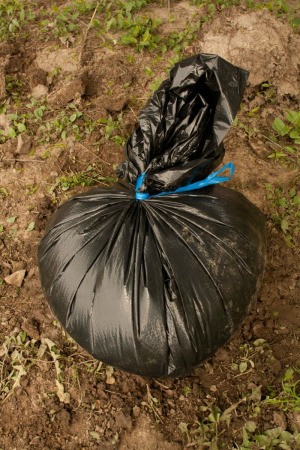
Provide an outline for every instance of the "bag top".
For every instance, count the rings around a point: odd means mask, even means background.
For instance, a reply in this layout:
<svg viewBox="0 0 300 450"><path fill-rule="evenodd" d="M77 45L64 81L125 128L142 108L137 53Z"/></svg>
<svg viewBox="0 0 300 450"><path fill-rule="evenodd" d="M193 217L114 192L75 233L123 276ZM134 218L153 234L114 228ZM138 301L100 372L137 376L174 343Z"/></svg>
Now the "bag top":
<svg viewBox="0 0 300 450"><path fill-rule="evenodd" d="M137 178L145 172L139 191L148 193L152 195L164 191L171 191L177 188L204 179L220 164L224 156L224 147L222 142L234 119L241 101L249 73L245 70L233 65L217 55L200 54L176 63L170 72L170 78L165 80L153 95L140 113L137 126L126 145L126 152L127 160L118 167L116 175L135 185Z"/></svg>

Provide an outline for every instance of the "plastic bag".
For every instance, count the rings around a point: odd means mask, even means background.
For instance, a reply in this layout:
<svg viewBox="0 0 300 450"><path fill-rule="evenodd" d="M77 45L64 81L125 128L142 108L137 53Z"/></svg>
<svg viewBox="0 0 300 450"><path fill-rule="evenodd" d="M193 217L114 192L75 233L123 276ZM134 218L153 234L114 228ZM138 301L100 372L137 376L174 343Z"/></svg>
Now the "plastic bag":
<svg viewBox="0 0 300 450"><path fill-rule="evenodd" d="M54 215L39 246L38 255L41 279L45 294L55 315L73 338L94 357L111 365L134 373L153 377L176 376L187 374L226 342L243 321L255 299L265 260L265 220L261 212L241 194L219 185L208 186L201 189L178 193L167 193L196 182L207 183L203 179L220 163L224 153L222 141L237 111L245 85L247 72L231 65L215 55L199 55L177 64L171 72L170 80L164 82L140 115L139 125L126 146L127 160L119 169L119 173L127 182L116 183L112 188L98 188L77 196L62 205ZM209 183L214 183L214 175L210 175Z"/></svg>

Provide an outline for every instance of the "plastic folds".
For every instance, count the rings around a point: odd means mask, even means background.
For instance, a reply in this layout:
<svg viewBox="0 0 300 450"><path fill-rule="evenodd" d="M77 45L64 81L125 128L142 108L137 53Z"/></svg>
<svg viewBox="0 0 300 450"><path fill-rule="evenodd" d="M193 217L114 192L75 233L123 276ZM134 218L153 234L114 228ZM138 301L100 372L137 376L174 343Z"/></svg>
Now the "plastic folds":
<svg viewBox="0 0 300 450"><path fill-rule="evenodd" d="M138 127L127 144L127 160L119 169L118 174L125 180L109 188L98 188L77 196L63 204L54 215L39 246L38 255L41 279L45 294L53 311L63 326L78 343L96 358L109 364L138 374L154 377L177 376L187 374L226 342L243 321L255 299L265 260L265 220L261 212L241 194L219 185L205 187L200 190L173 194L167 192L205 178L222 160L224 152L222 141L237 111L247 78L247 72L231 65L215 55L199 55L177 64L171 71L170 80L165 81L140 114ZM141 173L145 173L139 191L153 195L165 190L167 195L154 197L143 200L136 199L135 184Z"/></svg>

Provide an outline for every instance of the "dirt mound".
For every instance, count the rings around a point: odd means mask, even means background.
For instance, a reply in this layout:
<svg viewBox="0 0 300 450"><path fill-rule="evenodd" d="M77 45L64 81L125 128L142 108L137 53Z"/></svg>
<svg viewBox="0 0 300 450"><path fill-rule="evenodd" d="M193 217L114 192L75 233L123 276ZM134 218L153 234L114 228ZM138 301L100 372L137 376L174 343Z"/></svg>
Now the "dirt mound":
<svg viewBox="0 0 300 450"><path fill-rule="evenodd" d="M294 33L288 24L278 20L267 11L263 10L236 14L226 11L215 19L211 24L207 25L200 42L193 46L194 52L216 53L238 66L242 66L250 71L250 83L257 85L266 81L270 82L277 87L280 94L286 94L299 95L300 91L299 66L299 58L300 36Z"/></svg>

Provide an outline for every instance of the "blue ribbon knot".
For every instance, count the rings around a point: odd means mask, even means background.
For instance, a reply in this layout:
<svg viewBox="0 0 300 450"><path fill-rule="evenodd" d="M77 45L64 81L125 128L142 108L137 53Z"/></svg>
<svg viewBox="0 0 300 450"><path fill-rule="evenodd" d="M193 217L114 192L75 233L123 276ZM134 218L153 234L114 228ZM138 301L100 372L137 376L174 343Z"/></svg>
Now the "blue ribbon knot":
<svg viewBox="0 0 300 450"><path fill-rule="evenodd" d="M185 192L203 188L210 185L217 184L228 181L233 177L234 171L234 165L231 161L221 168L211 174L206 178L186 186L180 187L172 191L165 191L157 194L151 195L144 193L138 192L141 186L146 175L146 171L137 177L135 189L136 190L135 197L138 200L145 200L149 198L152 198ZM227 170L229 170L229 175L225 176L218 176Z"/></svg>

